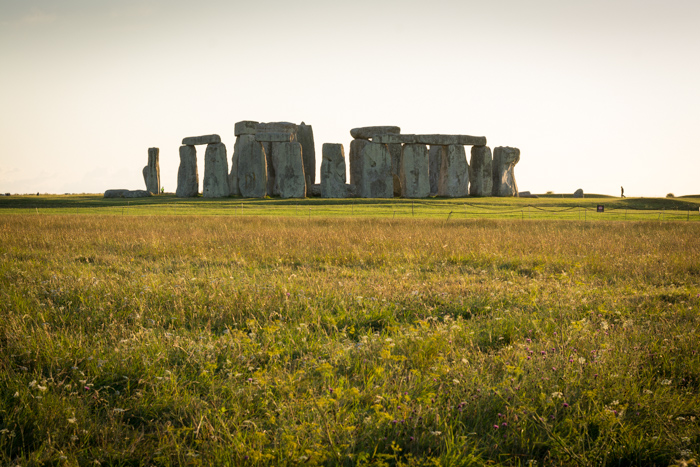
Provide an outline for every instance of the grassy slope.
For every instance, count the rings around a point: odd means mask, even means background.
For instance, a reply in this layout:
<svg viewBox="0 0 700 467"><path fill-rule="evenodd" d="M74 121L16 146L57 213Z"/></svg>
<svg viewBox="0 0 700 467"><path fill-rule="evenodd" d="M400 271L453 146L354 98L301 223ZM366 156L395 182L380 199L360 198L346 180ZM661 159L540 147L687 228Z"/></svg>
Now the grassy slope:
<svg viewBox="0 0 700 467"><path fill-rule="evenodd" d="M0 463L88 465L96 460L105 465L229 465L362 464L523 465L532 460L544 465L667 465L675 459L694 457L700 442L700 356L697 349L700 300L700 225L693 223L596 223L547 221L319 219L170 216L132 217L128 216L0 216L0 429Z"/></svg>

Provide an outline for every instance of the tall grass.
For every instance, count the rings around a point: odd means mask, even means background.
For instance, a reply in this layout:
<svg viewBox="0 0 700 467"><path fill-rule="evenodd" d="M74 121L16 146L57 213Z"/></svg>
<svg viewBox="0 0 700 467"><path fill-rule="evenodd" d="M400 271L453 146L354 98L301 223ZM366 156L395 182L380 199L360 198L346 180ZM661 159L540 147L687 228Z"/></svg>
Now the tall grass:
<svg viewBox="0 0 700 467"><path fill-rule="evenodd" d="M0 216L0 445L0 463L10 465L452 465L663 465L695 459L700 445L700 357L697 352L700 293L700 228L696 223L467 220L362 219L151 216Z"/></svg>

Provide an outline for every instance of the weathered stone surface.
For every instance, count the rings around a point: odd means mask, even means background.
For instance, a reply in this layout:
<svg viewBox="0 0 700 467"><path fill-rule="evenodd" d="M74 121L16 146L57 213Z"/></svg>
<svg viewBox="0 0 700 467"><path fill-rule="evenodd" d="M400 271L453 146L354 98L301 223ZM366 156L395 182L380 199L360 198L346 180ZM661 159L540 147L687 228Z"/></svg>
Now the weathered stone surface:
<svg viewBox="0 0 700 467"><path fill-rule="evenodd" d="M400 175L402 196L408 198L424 198L429 196L430 191L428 150L425 145L413 144L405 144L403 148L400 166Z"/></svg>
<svg viewBox="0 0 700 467"><path fill-rule="evenodd" d="M261 142L291 142L295 140L294 134L290 133L280 132L266 132L260 133L260 132L255 134L256 141Z"/></svg>
<svg viewBox="0 0 700 467"><path fill-rule="evenodd" d="M437 196L438 191L443 154L446 156L447 146L433 145L429 149L429 172L430 192L430 196Z"/></svg>
<svg viewBox="0 0 700 467"><path fill-rule="evenodd" d="M148 165L143 168L143 175L147 191L154 194L158 194L160 190L160 181L159 158L159 148L148 148Z"/></svg>
<svg viewBox="0 0 700 467"><path fill-rule="evenodd" d="M363 139L368 140L373 137L377 135L390 134L400 134L400 127L396 126L369 126L367 127L362 127L351 129L350 133L353 139Z"/></svg>
<svg viewBox="0 0 700 467"><path fill-rule="evenodd" d="M514 166L520 161L520 152L518 148L504 147L495 147L493 154L493 183L492 192L493 196L508 197L512 197L517 196L518 192L517 184L514 175Z"/></svg>
<svg viewBox="0 0 700 467"><path fill-rule="evenodd" d="M356 189L356 195L360 197L362 196L362 177L363 165L362 152L364 148L370 142L363 139L353 139L350 144L349 162L350 168L350 184L355 185Z"/></svg>
<svg viewBox="0 0 700 467"><path fill-rule="evenodd" d="M273 160L276 165L276 183L279 188L279 193L281 198L302 198L306 196L306 186L303 163L301 143L296 142L279 143L273 150Z"/></svg>
<svg viewBox="0 0 700 467"><path fill-rule="evenodd" d="M446 151L442 158L438 191L438 196L453 197L465 197L468 193L468 178L469 176L465 150L463 145L448 145Z"/></svg>
<svg viewBox="0 0 700 467"><path fill-rule="evenodd" d="M321 180L321 196L324 198L343 198L347 196L346 181L346 162L344 152L343 144L324 143L322 147Z"/></svg>
<svg viewBox="0 0 700 467"><path fill-rule="evenodd" d="M257 133L257 128L260 122L252 121L240 121L234 124L234 136L249 135L253 135Z"/></svg>
<svg viewBox="0 0 700 467"><path fill-rule="evenodd" d="M365 198L393 198L393 181L391 173L391 159L388 147L384 144L372 143L367 143L362 150L362 174L361 181L362 185L361 192L361 196Z"/></svg>
<svg viewBox="0 0 700 467"><path fill-rule="evenodd" d="M229 196L240 196L240 190L238 182L238 161L240 154L241 150L240 143L240 136L237 136L234 144L234 148L233 153L231 159L231 168L228 176L229 190Z"/></svg>
<svg viewBox="0 0 700 467"><path fill-rule="evenodd" d="M358 197L357 192L357 187L353 184L346 184L347 193L347 197L352 198Z"/></svg>
<svg viewBox="0 0 700 467"><path fill-rule="evenodd" d="M402 135L386 134L384 135L378 135L372 138L373 142L388 144L396 143L409 144L444 145L486 145L486 138L480 136L458 135Z"/></svg>
<svg viewBox="0 0 700 467"><path fill-rule="evenodd" d="M215 134L211 134L213 135L208 135L192 137L187 137L182 140L182 145L200 145L207 144L220 143L221 141L220 136Z"/></svg>
<svg viewBox="0 0 700 467"><path fill-rule="evenodd" d="M260 123L258 124L256 133L289 133L294 134L296 139L297 125L293 123L287 122L268 122L266 123Z"/></svg>
<svg viewBox="0 0 700 467"><path fill-rule="evenodd" d="M307 190L307 196L311 196L318 197L322 196L322 188L321 184L312 184L310 190ZM302 151L303 153L303 148Z"/></svg>
<svg viewBox="0 0 700 467"><path fill-rule="evenodd" d="M238 153L238 181L240 192L243 197L254 198L265 198L267 191L267 167L265 151L262 144L255 142L255 135L242 135L237 138L236 149Z"/></svg>
<svg viewBox="0 0 700 467"><path fill-rule="evenodd" d="M472 146L469 167L469 194L472 196L492 196L492 191L493 178L492 169L492 155L489 146Z"/></svg>
<svg viewBox="0 0 700 467"><path fill-rule="evenodd" d="M268 196L279 195L278 189L275 193L275 171L273 163L272 154L273 154L272 150L273 144L277 144L279 143L263 142L258 143L263 147L266 158L267 176L267 185L266 192Z"/></svg>
<svg viewBox="0 0 700 467"><path fill-rule="evenodd" d="M104 198L131 198L148 197L153 194L146 190L139 190L117 189L109 189L104 192ZM10 196L8 193L6 196Z"/></svg>
<svg viewBox="0 0 700 467"><path fill-rule="evenodd" d="M203 182L203 197L208 198L219 198L229 196L230 190L228 182L229 177L226 148L223 143L214 143L207 146L205 154L205 164Z"/></svg>
<svg viewBox="0 0 700 467"><path fill-rule="evenodd" d="M576 198L584 198L584 193L583 189L578 188L573 194L573 197Z"/></svg>
<svg viewBox="0 0 700 467"><path fill-rule="evenodd" d="M178 179L176 193L177 197L195 197L198 193L199 185L196 150L194 146L190 145L184 145L179 148L180 162L178 173Z"/></svg>
<svg viewBox="0 0 700 467"><path fill-rule="evenodd" d="M393 182L393 190L394 196L402 197L402 188L400 176L402 153L402 144L387 144L390 153L391 161L391 171Z"/></svg>
<svg viewBox="0 0 700 467"><path fill-rule="evenodd" d="M312 126L302 122L297 128L297 141L302 145L302 153L307 189L316 183L316 159L315 146Z"/></svg>

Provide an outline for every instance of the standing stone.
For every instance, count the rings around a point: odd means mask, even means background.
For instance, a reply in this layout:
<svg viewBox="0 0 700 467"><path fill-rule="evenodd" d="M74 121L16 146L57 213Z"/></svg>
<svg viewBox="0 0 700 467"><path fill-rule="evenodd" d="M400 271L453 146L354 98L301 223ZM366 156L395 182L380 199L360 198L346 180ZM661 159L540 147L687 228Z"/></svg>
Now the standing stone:
<svg viewBox="0 0 700 467"><path fill-rule="evenodd" d="M356 187L356 192L358 197L362 197L362 185L363 163L362 151L369 141L364 139L353 139L350 144L349 162L350 164L350 184L355 185Z"/></svg>
<svg viewBox="0 0 700 467"><path fill-rule="evenodd" d="M446 156L447 146L431 145L429 151L429 172L430 192L430 196L437 196L439 189L438 191L440 176L440 172L442 164L443 154Z"/></svg>
<svg viewBox="0 0 700 467"><path fill-rule="evenodd" d="M297 142L287 142L285 143L272 143L278 145L273 148L275 155L274 159L276 163L276 183L279 189L280 198L302 198L306 196L306 182L303 163L302 148L301 144Z"/></svg>
<svg viewBox="0 0 700 467"><path fill-rule="evenodd" d="M267 196L279 195L278 185L276 179L275 167L273 161L273 147L278 143L268 142L263 142L264 152L266 156L267 176ZM297 141L297 125L289 122L269 122L267 123L259 123L256 128L256 134L261 133L286 133L291 134L291 141Z"/></svg>
<svg viewBox="0 0 700 467"><path fill-rule="evenodd" d="M228 182L229 178L226 148L223 143L212 143L207 146L205 154L205 164L203 182L203 197L208 198L219 198L229 196L230 191Z"/></svg>
<svg viewBox="0 0 700 467"><path fill-rule="evenodd" d="M346 162L344 152L343 144L324 143L322 147L321 180L321 196L324 198L344 198L347 196L346 179Z"/></svg>
<svg viewBox="0 0 700 467"><path fill-rule="evenodd" d="M400 173L401 168L402 150L402 144L387 144L390 153L391 161L391 170L393 181L393 192L394 196L402 197L402 187Z"/></svg>
<svg viewBox="0 0 700 467"><path fill-rule="evenodd" d="M471 196L491 196L493 183L492 164L492 155L489 146L472 146L471 151L471 155L469 167L469 179L470 183L469 192Z"/></svg>
<svg viewBox="0 0 700 467"><path fill-rule="evenodd" d="M427 198L430 192L428 150L426 145L412 144L405 144L403 148L400 167L400 177L403 196L407 198Z"/></svg>
<svg viewBox="0 0 700 467"><path fill-rule="evenodd" d="M584 193L583 189L579 188L573 193L573 197L576 198L584 198Z"/></svg>
<svg viewBox="0 0 700 467"><path fill-rule="evenodd" d="M468 166L464 146L460 145L449 145L443 154L440 175L438 190L438 195L448 197L465 197L468 193Z"/></svg>
<svg viewBox="0 0 700 467"><path fill-rule="evenodd" d="M306 182L307 192L310 191L311 186L316 183L316 160L314 139L312 126L302 122L297 129L297 141L302 145L302 154L304 166L304 170Z"/></svg>
<svg viewBox="0 0 700 467"><path fill-rule="evenodd" d="M517 196L518 192L517 184L514 175L514 166L520 161L520 152L518 148L504 147L495 147L493 155L493 183L492 192L493 196L508 197Z"/></svg>
<svg viewBox="0 0 700 467"><path fill-rule="evenodd" d="M366 143L362 151L362 157L361 196L365 198L393 198L393 181L391 173L391 157L387 145L376 143Z"/></svg>
<svg viewBox="0 0 700 467"><path fill-rule="evenodd" d="M148 165L143 168L143 175L147 191L154 194L158 194L160 190L159 152L159 148L148 148Z"/></svg>
<svg viewBox="0 0 700 467"><path fill-rule="evenodd" d="M236 137L235 143L231 161L231 168L228 179L229 185L229 196L238 196L241 194L240 191L238 179L238 161L240 156L241 150L241 136L246 135L244 133Z"/></svg>
<svg viewBox="0 0 700 467"><path fill-rule="evenodd" d="M238 151L238 180L240 192L243 197L252 198L264 198L267 192L267 167L265 151L263 144L256 142L254 135L240 135L237 140L235 151Z"/></svg>
<svg viewBox="0 0 700 467"><path fill-rule="evenodd" d="M198 174L196 150L194 146L190 145L184 145L179 147L180 163L178 171L178 179L176 192L176 196L181 197L196 197L199 189L198 180Z"/></svg>

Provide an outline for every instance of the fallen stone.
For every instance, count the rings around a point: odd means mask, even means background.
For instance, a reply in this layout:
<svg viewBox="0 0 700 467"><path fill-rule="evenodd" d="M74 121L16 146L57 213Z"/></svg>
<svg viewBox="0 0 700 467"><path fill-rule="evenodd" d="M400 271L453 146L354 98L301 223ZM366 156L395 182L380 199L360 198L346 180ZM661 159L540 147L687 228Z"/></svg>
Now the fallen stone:
<svg viewBox="0 0 700 467"><path fill-rule="evenodd" d="M400 134L400 127L396 126L370 126L366 127L362 127L351 129L350 133L353 139L363 139L368 140L378 135L391 134Z"/></svg>
<svg viewBox="0 0 700 467"><path fill-rule="evenodd" d="M146 186L146 190L154 194L158 194L160 190L159 153L159 148L148 148L148 165L143 168L143 175Z"/></svg>
<svg viewBox="0 0 700 467"><path fill-rule="evenodd" d="M312 126L302 122L297 128L297 141L301 144L303 161L307 190L316 183L316 159L315 146Z"/></svg>
<svg viewBox="0 0 700 467"><path fill-rule="evenodd" d="M261 142L290 142L294 141L294 136L292 133L274 132L267 132L263 133L256 133L255 135L256 141Z"/></svg>
<svg viewBox="0 0 700 467"><path fill-rule="evenodd" d="M240 121L234 124L234 136L249 135L253 135L257 133L257 128L260 122L250 121Z"/></svg>
<svg viewBox="0 0 700 467"><path fill-rule="evenodd" d="M322 188L321 184L312 184L311 189L307 191L307 196L320 197L322 196Z"/></svg>
<svg viewBox="0 0 700 467"><path fill-rule="evenodd" d="M365 145L362 151L362 160L361 196L365 198L393 198L393 182L391 172L391 159L388 147L384 144L380 144L371 142Z"/></svg>
<svg viewBox="0 0 700 467"><path fill-rule="evenodd" d="M184 145L179 148L180 162L178 173L176 196L181 197L193 197L197 196L199 187L198 182L198 174L196 150L194 146L190 145Z"/></svg>
<svg viewBox="0 0 700 467"><path fill-rule="evenodd" d="M486 138L478 136L460 135L402 135L386 134L384 135L378 135L372 138L372 142L387 144L397 143L406 144L414 144L441 145L445 146L450 145L475 145L486 146Z"/></svg>
<svg viewBox="0 0 700 467"><path fill-rule="evenodd" d="M347 196L346 181L346 162L344 152L343 144L324 143L322 147L321 178L321 196L324 198L343 198Z"/></svg>
<svg viewBox="0 0 700 467"><path fill-rule="evenodd" d="M203 197L208 198L219 198L229 196L230 190L228 182L229 177L226 148L223 143L214 143L207 146L205 154L205 163L203 183Z"/></svg>
<svg viewBox="0 0 700 467"><path fill-rule="evenodd" d="M522 191L518 193L518 197L525 198L529 198L533 196L530 191Z"/></svg>
<svg viewBox="0 0 700 467"><path fill-rule="evenodd" d="M104 192L104 198L133 198L148 197L153 194L146 190L139 190L117 189L109 189ZM10 196L7 193L6 196Z"/></svg>
<svg viewBox="0 0 700 467"><path fill-rule="evenodd" d="M285 142L278 145L273 150L274 155L273 159L276 166L276 183L279 188L279 194L281 198L302 198L306 196L306 187L303 163L301 143L295 142Z"/></svg>
<svg viewBox="0 0 700 467"><path fill-rule="evenodd" d="M200 145L207 144L220 143L221 139L219 135L213 134L211 135L200 136L192 137L187 137L182 140L182 145Z"/></svg>
<svg viewBox="0 0 700 467"><path fill-rule="evenodd" d="M518 148L504 147L495 147L493 154L493 185L492 192L493 196L506 197L517 197L518 193L517 184L514 175L514 166L520 161L520 152Z"/></svg>
<svg viewBox="0 0 700 467"><path fill-rule="evenodd" d="M235 150L238 152L238 182L241 196L248 198L264 198L267 193L267 166L265 150L262 144L255 142L255 135L242 135L237 138Z"/></svg>
<svg viewBox="0 0 700 467"><path fill-rule="evenodd" d="M573 193L573 197L576 198L584 198L584 192L583 190L579 188Z"/></svg>
<svg viewBox="0 0 700 467"><path fill-rule="evenodd" d="M425 145L413 144L407 144L403 146L400 168L401 191L403 197L410 198L424 198L429 196L430 191L428 150Z"/></svg>
<svg viewBox="0 0 700 467"><path fill-rule="evenodd" d="M362 196L362 181L363 165L362 152L364 148L370 142L363 139L353 139L350 144L349 162L350 168L350 184L355 185L356 187L356 195L360 197Z"/></svg>
<svg viewBox="0 0 700 467"><path fill-rule="evenodd" d="M492 160L491 149L487 146L472 146L469 167L469 194L472 196L491 196L493 187Z"/></svg>
<svg viewBox="0 0 700 467"><path fill-rule="evenodd" d="M443 154L446 154L447 149L446 146L432 145L429 149L429 172L430 192L430 196L437 196L438 192L439 183Z"/></svg>
<svg viewBox="0 0 700 467"><path fill-rule="evenodd" d="M466 159L466 153L463 145L448 145L446 151L442 158L438 191L438 196L451 197L465 197L468 193L468 165Z"/></svg>

